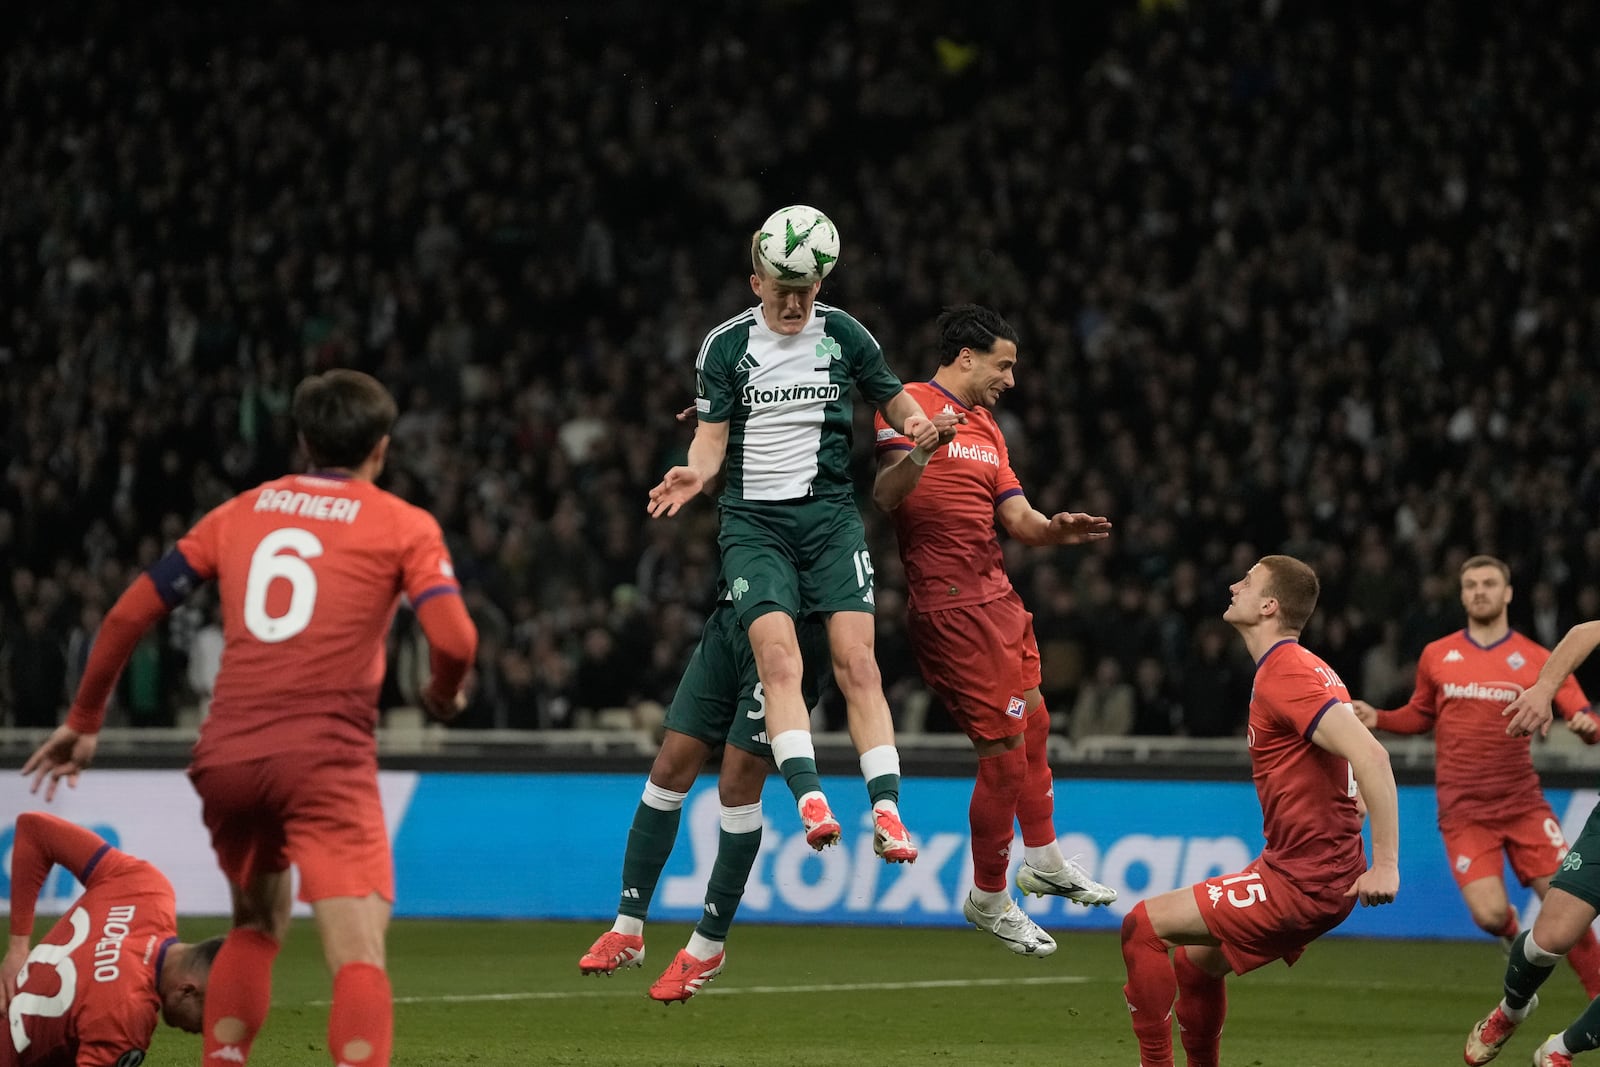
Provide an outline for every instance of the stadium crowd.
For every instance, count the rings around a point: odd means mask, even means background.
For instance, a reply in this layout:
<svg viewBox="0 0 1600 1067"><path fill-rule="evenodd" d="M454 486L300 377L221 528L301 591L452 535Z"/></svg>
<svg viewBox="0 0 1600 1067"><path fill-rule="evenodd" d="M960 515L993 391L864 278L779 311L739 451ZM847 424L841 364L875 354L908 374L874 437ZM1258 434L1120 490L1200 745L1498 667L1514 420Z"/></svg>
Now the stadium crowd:
<svg viewBox="0 0 1600 1067"><path fill-rule="evenodd" d="M1263 552L1286 551L1315 565L1325 592L1306 640L1368 701L1403 701L1420 646L1461 624L1454 572L1470 553L1496 553L1513 566L1513 623L1548 646L1574 621L1600 613L1600 185L1595 8L1567 0L1525 14L1514 5L1051 4L1001 0L981 25L934 5L761 4L608 5L628 28L600 31L608 4L490 7L431 20L405 6L325 12L268 4L243 24L170 8L55 5L0 47L0 574L0 726L47 727L58 720L103 610L204 509L299 462L285 416L289 392L303 373L342 364L376 373L403 401L386 485L439 516L482 637L474 702L460 727L564 728L601 709L666 701L713 594L714 508L650 522L645 495L690 437L674 416L693 396L695 351L706 330L747 304L748 234L778 204L814 202L840 225L845 257L821 296L863 320L905 380L933 373L929 326L942 305L972 299L1001 309L1023 336L1017 386L999 405L1015 467L1039 507L1109 515L1117 529L1102 546L1008 558L1043 643L1046 693L1069 731L1226 736L1243 727L1252 668L1219 619L1231 583ZM121 723L163 725L205 692L220 649L212 602L199 597L139 648L119 693ZM862 493L879 572L879 657L895 703L920 685L905 641L893 534ZM410 703L424 663L402 612L386 700ZM870 483L869 435L860 414L861 485Z"/></svg>

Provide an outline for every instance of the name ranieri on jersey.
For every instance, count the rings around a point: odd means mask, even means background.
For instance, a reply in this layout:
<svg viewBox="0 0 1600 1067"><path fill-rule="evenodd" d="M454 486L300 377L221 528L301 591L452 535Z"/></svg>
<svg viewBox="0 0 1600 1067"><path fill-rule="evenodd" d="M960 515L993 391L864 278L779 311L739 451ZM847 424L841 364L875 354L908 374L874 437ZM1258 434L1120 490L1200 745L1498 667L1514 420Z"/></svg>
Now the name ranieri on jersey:
<svg viewBox="0 0 1600 1067"><path fill-rule="evenodd" d="M281 489L263 489L258 496L253 510L257 512L276 512L300 517L353 523L359 512L362 501L340 496L317 495Z"/></svg>

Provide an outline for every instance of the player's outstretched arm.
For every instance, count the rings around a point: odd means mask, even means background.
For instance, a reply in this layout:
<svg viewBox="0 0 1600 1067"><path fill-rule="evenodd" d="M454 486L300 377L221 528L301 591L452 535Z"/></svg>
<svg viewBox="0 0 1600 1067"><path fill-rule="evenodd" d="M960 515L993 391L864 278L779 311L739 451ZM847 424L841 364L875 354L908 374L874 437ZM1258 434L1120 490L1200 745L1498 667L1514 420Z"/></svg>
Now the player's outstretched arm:
<svg viewBox="0 0 1600 1067"><path fill-rule="evenodd" d="M1102 540L1110 536L1112 524L1106 517L1089 515L1085 513L1059 513L1053 516L1046 516L1032 505L1022 493L1008 497L999 505L998 512L1001 522L1012 536L1023 543L1034 546L1079 544Z"/></svg>
<svg viewBox="0 0 1600 1067"><path fill-rule="evenodd" d="M38 896L52 867L58 864L70 870L80 882L89 882L90 866L107 844L98 834L43 812L29 812L18 816L12 854L8 950L0 964L0 1008L4 1008L15 995L17 976L29 953Z"/></svg>
<svg viewBox="0 0 1600 1067"><path fill-rule="evenodd" d="M44 799L51 802L62 779L75 788L78 776L92 764L106 704L122 670L142 636L170 610L148 573L140 575L108 612L94 640L84 673L65 724L57 729L24 763L21 774L33 777L31 791L36 792L48 780Z"/></svg>
<svg viewBox="0 0 1600 1067"><path fill-rule="evenodd" d="M1525 736L1537 730L1542 737L1547 734L1552 717L1552 701L1563 683L1587 658L1600 643L1600 620L1593 620L1573 626L1554 648L1534 684L1508 705L1502 714L1508 719L1506 734L1513 736Z"/></svg>
<svg viewBox="0 0 1600 1067"><path fill-rule="evenodd" d="M1348 890L1346 896L1357 896L1364 907L1391 903L1399 892L1397 791L1388 752L1359 720L1350 704L1339 703L1323 714L1311 739L1318 746L1349 761L1359 795L1366 806L1371 822L1372 860L1368 868Z"/></svg>
<svg viewBox="0 0 1600 1067"><path fill-rule="evenodd" d="M670 468L657 486L650 490L648 510L652 517L674 516L682 506L697 495L721 470L726 453L730 426L727 422L708 422L702 417L698 422L688 453L687 464Z"/></svg>

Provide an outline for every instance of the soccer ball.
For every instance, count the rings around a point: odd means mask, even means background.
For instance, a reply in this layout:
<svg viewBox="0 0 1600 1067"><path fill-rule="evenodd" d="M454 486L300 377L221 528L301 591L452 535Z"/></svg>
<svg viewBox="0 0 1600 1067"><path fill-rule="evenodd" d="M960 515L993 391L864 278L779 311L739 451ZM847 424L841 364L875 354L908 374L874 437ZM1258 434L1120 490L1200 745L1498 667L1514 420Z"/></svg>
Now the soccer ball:
<svg viewBox="0 0 1600 1067"><path fill-rule="evenodd" d="M804 205L792 205L775 211L762 225L756 241L757 254L769 273L781 283L798 286L819 282L833 269L840 252L840 240L834 224L820 210Z"/></svg>

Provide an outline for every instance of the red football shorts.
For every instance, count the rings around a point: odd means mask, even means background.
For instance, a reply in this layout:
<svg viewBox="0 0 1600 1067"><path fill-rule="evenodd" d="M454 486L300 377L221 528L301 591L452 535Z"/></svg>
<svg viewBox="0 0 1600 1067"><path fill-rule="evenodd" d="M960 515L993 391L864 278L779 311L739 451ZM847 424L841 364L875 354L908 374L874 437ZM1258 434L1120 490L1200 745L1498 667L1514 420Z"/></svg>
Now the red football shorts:
<svg viewBox="0 0 1600 1067"><path fill-rule="evenodd" d="M1191 887L1207 928L1220 943L1220 950L1235 974L1243 974L1281 958L1291 967L1311 941L1340 924L1356 904L1356 897L1343 897L1342 890L1330 888L1321 895L1308 895L1277 871L1256 858L1240 873L1215 876Z"/></svg>
<svg viewBox="0 0 1600 1067"><path fill-rule="evenodd" d="M1014 589L1001 598L985 603L921 613L913 612L908 615L908 632L925 684L940 697L961 729L973 740L1001 740L1024 732L1027 715L1025 692L1040 685L1040 658L1031 615Z"/></svg>
<svg viewBox="0 0 1600 1067"><path fill-rule="evenodd" d="M392 903L394 899L393 863L377 782L376 760L343 753L323 755L298 752L257 761L192 768L189 776L203 803L203 816L222 870L232 885L243 886L258 876L286 870L291 864L300 871L299 899L310 902L336 897L363 897L376 893Z"/></svg>
<svg viewBox="0 0 1600 1067"><path fill-rule="evenodd" d="M1440 830L1453 877L1459 886L1486 877L1503 877L1505 859L1509 859L1513 871L1522 886L1528 886L1533 879L1554 875L1568 849L1560 824L1548 804L1542 804L1513 819L1492 824L1468 823Z"/></svg>

